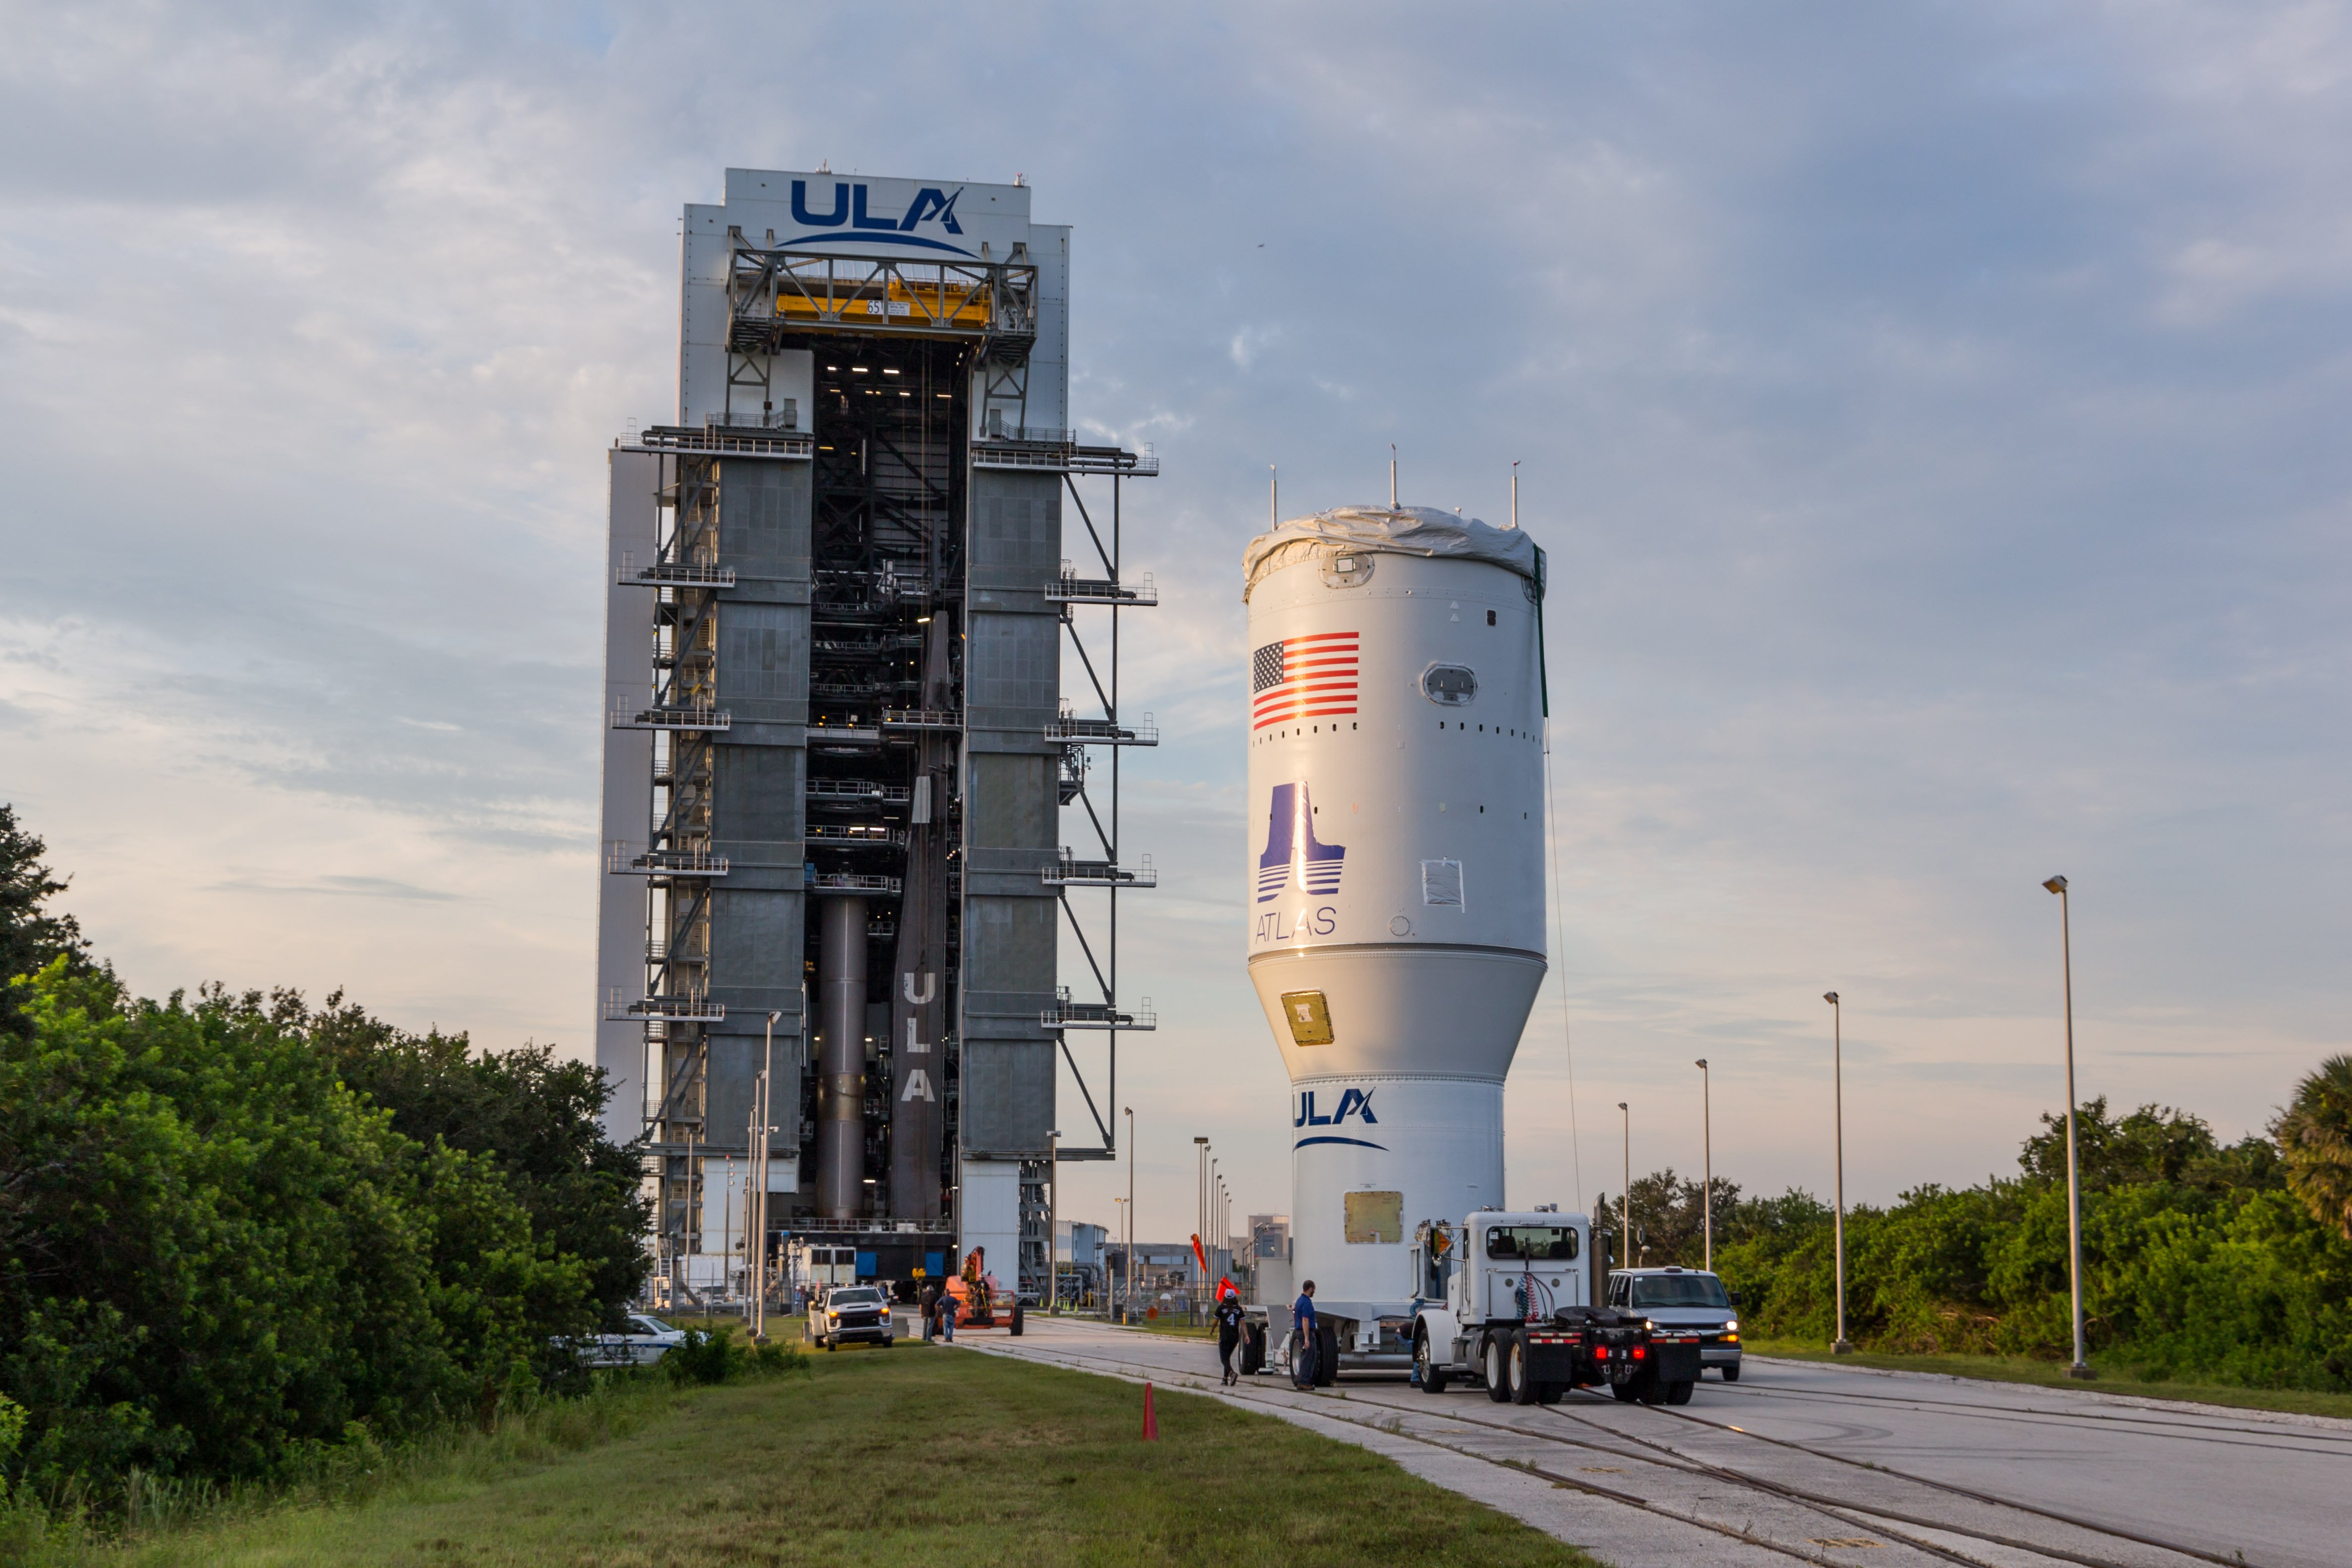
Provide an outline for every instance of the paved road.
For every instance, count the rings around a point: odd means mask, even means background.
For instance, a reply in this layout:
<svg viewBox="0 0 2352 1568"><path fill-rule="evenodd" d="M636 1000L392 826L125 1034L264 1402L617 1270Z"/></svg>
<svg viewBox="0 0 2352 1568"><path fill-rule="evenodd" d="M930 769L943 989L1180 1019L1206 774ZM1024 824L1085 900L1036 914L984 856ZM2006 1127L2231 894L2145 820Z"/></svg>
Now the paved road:
<svg viewBox="0 0 2352 1568"><path fill-rule="evenodd" d="M1553 1409L1494 1404L1475 1388L1432 1397L1398 1381L1344 1381L1339 1389L1300 1394L1280 1377L1255 1377L1231 1393L1217 1388L1214 1351L1201 1342L1033 1316L1024 1338L968 1331L960 1346L1206 1393L1380 1450L1415 1473L1498 1507L1622 1568L1738 1568L1797 1562L1887 1568L1956 1563L2002 1568L2186 1568L2201 1562L2276 1568L2347 1568L2352 1548L2352 1422L2126 1401L2095 1393L1751 1359L1740 1384L1703 1382L1689 1405L1668 1411L1575 1394Z"/></svg>

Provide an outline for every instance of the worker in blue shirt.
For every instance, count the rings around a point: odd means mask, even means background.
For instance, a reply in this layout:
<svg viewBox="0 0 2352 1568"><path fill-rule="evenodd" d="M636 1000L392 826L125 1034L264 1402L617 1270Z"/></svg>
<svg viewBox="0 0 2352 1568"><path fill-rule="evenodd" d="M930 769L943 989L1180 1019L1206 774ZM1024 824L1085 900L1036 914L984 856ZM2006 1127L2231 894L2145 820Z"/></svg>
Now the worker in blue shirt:
<svg viewBox="0 0 2352 1568"><path fill-rule="evenodd" d="M1317 1314L1313 1300L1316 1286L1312 1279L1304 1282L1302 1292L1294 1304L1294 1332L1292 1338L1292 1372L1294 1384L1301 1389L1313 1387L1318 1369L1317 1363L1319 1348Z"/></svg>

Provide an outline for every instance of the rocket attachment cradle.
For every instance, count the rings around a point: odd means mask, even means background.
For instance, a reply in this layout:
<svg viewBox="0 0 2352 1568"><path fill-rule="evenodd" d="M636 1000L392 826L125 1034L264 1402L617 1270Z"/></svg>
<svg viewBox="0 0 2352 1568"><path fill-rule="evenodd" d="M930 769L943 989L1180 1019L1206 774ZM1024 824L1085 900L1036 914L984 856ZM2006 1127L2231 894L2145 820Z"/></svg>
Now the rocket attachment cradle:
<svg viewBox="0 0 2352 1568"><path fill-rule="evenodd" d="M1244 551L1250 661L1248 967L1291 1079L1293 1281L1316 1280L1319 1312L1349 1325L1340 1348L1365 1365L1410 1352L1415 1226L1504 1205L1503 1083L1545 969L1540 552L1523 531L1424 509L1342 508L1282 523Z"/></svg>

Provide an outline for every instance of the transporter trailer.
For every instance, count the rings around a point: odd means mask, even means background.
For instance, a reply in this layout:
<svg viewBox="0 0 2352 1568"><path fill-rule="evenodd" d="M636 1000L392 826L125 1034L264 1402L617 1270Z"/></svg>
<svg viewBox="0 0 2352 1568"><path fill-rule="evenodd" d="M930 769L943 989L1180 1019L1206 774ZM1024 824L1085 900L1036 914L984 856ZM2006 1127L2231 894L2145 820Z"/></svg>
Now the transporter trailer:
<svg viewBox="0 0 2352 1568"><path fill-rule="evenodd" d="M1416 1228L1412 1259L1426 1299L1414 1302L1413 1380L1426 1394L1441 1394L1456 1379L1481 1384L1494 1402L1550 1405L1579 1385L1606 1386L1618 1401L1680 1405L1688 1401L1701 1371L1700 1334L1652 1326L1643 1316L1586 1304L1591 1292L1583 1257L1590 1222L1549 1208L1528 1212L1475 1211L1459 1225L1430 1221Z"/></svg>

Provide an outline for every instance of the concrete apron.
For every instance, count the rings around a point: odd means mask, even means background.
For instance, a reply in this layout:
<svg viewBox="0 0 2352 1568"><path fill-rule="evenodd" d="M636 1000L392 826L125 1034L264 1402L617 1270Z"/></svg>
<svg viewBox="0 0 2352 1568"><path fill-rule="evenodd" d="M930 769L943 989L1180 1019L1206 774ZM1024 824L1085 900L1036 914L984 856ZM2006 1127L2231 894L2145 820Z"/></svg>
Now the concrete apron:
<svg viewBox="0 0 2352 1568"><path fill-rule="evenodd" d="M1296 1392L1281 1375L1252 1377L1232 1391L1219 1386L1212 1342L1031 1316L1021 1340L994 1336L957 1341L960 1348L1204 1395L1378 1453L1416 1477L1487 1506L1621 1568L1789 1568L1791 1553L1737 1538L1738 1526L1675 1516L1675 1500L1651 1493L1651 1508L1613 1500L1604 1491L1642 1489L1650 1466L1606 1453L1564 1450L1558 1443L1464 1423L1552 1420L1535 1410L1489 1403L1482 1394L1430 1399L1397 1382L1349 1385L1360 1395L1392 1392L1427 1401L1429 1413L1339 1396L1349 1389ZM1841 1529L1795 1507L1779 1530L1764 1528L1775 1499L1743 1500L1741 1510L1753 1517L1760 1536L1801 1542L1801 1562L1904 1568L1939 1561L1892 1543L1848 1551L1815 1546L1808 1540Z"/></svg>

